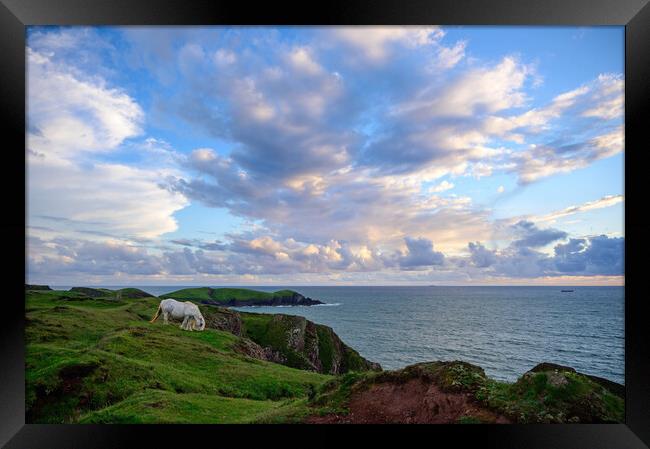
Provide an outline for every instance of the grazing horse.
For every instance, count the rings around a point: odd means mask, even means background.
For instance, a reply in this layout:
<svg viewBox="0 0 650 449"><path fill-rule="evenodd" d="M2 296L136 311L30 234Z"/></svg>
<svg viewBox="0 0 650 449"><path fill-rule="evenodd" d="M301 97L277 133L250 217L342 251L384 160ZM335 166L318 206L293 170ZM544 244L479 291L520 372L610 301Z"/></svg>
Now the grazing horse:
<svg viewBox="0 0 650 449"><path fill-rule="evenodd" d="M156 321L162 311L165 324L168 324L168 320L169 316L175 319L183 319L180 329L192 331L195 330L203 331L205 327L205 321L197 305L188 301L182 302L172 299L162 299L156 313L150 322L152 323Z"/></svg>

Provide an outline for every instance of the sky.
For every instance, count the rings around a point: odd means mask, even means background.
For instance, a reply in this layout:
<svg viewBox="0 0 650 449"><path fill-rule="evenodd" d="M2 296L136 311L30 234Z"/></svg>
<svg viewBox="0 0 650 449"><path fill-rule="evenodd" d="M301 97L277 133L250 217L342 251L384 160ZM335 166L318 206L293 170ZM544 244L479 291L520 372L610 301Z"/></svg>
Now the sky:
<svg viewBox="0 0 650 449"><path fill-rule="evenodd" d="M26 169L27 177L26 282L62 285L624 285L624 27L487 27L483 26L407 27L48 27L27 28Z"/></svg>

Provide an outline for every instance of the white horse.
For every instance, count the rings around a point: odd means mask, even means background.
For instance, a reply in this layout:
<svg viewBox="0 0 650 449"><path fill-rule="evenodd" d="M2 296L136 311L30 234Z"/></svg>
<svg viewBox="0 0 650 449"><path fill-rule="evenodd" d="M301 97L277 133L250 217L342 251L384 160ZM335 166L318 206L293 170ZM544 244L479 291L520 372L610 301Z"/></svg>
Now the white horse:
<svg viewBox="0 0 650 449"><path fill-rule="evenodd" d="M180 327L181 329L190 331L197 330L197 324L199 332L205 329L205 321L197 305L189 301L182 302L172 299L162 299L156 313L150 322L153 323L159 316L161 312L163 313L164 323L168 325L168 320L169 316L175 319L184 319Z"/></svg>

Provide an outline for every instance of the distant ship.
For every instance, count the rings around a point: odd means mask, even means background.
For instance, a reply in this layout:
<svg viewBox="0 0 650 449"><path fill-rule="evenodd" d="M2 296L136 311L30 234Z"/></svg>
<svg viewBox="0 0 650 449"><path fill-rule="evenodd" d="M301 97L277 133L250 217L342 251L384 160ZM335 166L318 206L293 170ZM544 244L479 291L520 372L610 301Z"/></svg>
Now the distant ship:
<svg viewBox="0 0 650 449"><path fill-rule="evenodd" d="M574 292L574 290L570 289L562 289L561 292Z"/></svg>

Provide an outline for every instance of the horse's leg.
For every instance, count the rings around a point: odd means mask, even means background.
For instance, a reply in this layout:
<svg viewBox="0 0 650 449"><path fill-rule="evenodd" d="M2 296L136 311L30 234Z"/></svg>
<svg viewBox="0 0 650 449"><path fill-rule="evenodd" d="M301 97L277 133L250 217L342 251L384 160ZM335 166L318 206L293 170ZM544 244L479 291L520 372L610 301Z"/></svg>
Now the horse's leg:
<svg viewBox="0 0 650 449"><path fill-rule="evenodd" d="M189 317L190 316L185 316L185 317L180 327L181 329L186 330L187 330L187 325Z"/></svg>
<svg viewBox="0 0 650 449"><path fill-rule="evenodd" d="M163 313L164 323L166 326L168 323L168 314L165 310Z"/></svg>
<svg viewBox="0 0 650 449"><path fill-rule="evenodd" d="M193 331L195 326L196 320L192 317L189 318L188 323L187 330L192 331Z"/></svg>

